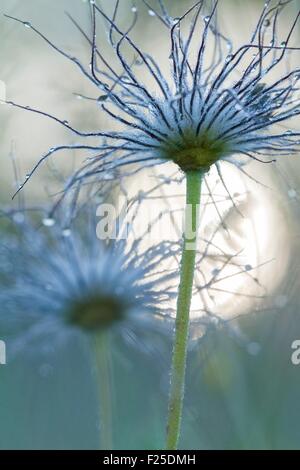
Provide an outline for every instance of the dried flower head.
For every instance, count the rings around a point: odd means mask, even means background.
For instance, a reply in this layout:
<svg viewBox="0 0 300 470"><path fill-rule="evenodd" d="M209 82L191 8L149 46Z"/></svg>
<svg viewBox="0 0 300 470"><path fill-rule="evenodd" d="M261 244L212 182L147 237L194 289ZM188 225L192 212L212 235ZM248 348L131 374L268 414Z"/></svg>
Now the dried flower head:
<svg viewBox="0 0 300 470"><path fill-rule="evenodd" d="M13 105L25 108L53 119L80 137L103 138L98 145L82 144L55 146L43 156L33 171L50 155L61 150L76 148L91 152L92 156L88 163L74 176L73 181L102 176L117 168L134 164L143 167L173 160L184 172L191 170L205 171L220 160L226 160L240 166L241 157L262 160L266 157L291 154L295 152L299 143L299 133L291 130L284 131L277 125L285 123L299 114L298 82L300 78L300 68L283 71L282 64L287 55L299 50L290 43L300 14L297 15L285 37L279 38L279 20L284 9L295 0L266 1L252 35L247 43L235 49L230 39L226 37L218 27L217 17L219 1L215 1L209 14L204 0L198 2L178 18L172 18L162 0L157 0L157 8L143 0L153 21L159 20L162 30L168 33L170 44L170 73L164 73L163 65L166 61L158 62L154 56L142 51L132 38L131 33L138 19L139 9L132 7L132 24L124 31L118 25L120 1L116 0L113 15L109 16L97 2L90 1L92 20L92 35L87 34L77 21L69 15L71 20L91 46L91 59L88 69L77 59L58 47L30 23L18 20L37 34L59 53L72 62L102 93L94 102L116 123L122 125L119 132L106 131L80 132L63 120L42 111L8 102ZM118 65L114 66L110 57L105 57L100 44L97 44L97 20L100 16L108 28L108 39Z"/></svg>

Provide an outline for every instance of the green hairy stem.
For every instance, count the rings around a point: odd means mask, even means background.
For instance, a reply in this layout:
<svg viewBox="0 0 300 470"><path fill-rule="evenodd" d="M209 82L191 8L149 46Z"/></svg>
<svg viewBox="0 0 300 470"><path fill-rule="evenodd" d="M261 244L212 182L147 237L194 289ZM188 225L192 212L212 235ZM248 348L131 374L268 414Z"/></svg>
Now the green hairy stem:
<svg viewBox="0 0 300 470"><path fill-rule="evenodd" d="M185 222L182 257L181 263L179 293L178 294L174 344L172 360L171 378L167 426L167 433L166 448L169 450L176 450L178 445L181 423L185 383L185 375L189 329L189 319L195 268L195 264L197 244L197 235L201 190L202 172L196 171L188 171L186 174L186 199Z"/></svg>

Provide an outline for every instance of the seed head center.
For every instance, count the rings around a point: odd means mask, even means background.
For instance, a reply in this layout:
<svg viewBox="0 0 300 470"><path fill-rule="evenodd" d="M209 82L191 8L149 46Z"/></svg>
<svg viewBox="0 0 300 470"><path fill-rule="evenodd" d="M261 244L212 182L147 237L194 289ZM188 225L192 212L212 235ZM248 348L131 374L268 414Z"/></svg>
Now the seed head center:
<svg viewBox="0 0 300 470"><path fill-rule="evenodd" d="M116 322L122 320L125 311L125 307L120 299L111 295L99 295L101 294L91 296L73 303L70 309L69 318L70 323L83 329L92 331L109 327Z"/></svg>
<svg viewBox="0 0 300 470"><path fill-rule="evenodd" d="M210 132L206 132L197 134L192 130L188 129L179 134L171 136L170 138L166 140L162 147L162 152L163 158L174 161L183 171L197 170L205 172L217 161L223 156L228 153L228 145L223 141L217 138Z"/></svg>

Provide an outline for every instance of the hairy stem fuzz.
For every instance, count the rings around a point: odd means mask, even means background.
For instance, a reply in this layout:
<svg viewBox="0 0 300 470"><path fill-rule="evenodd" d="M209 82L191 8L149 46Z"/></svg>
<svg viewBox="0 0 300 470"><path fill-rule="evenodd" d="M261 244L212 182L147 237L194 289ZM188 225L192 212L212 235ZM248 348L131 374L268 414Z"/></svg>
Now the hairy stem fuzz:
<svg viewBox="0 0 300 470"><path fill-rule="evenodd" d="M187 352L187 347L189 332L189 320L194 276L197 245L197 239L200 199L201 193L201 185L203 173L198 171L188 171L186 174L186 202L182 257L181 262L179 291L178 293L175 329L175 336L172 359L171 378L167 425L167 433L166 448L169 450L177 450L180 433L185 385L185 376Z"/></svg>

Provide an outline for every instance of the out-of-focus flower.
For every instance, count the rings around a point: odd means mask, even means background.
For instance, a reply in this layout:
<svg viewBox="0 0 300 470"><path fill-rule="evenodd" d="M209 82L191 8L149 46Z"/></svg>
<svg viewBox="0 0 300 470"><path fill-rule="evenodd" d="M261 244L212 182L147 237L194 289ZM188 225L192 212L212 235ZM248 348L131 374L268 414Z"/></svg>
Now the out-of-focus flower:
<svg viewBox="0 0 300 470"><path fill-rule="evenodd" d="M53 147L42 157L34 169L50 155L63 150L75 148L92 152L92 157L74 177L73 181L104 176L118 168L134 164L142 167L173 161L185 172L191 170L205 171L213 164L218 164L219 160L226 160L238 166L249 158L263 160L267 156L289 155L295 152L299 143L299 133L291 130L284 131L279 126L299 114L298 84L300 77L300 68L293 68L283 73L282 62L287 55L300 49L291 46L291 37L299 18L299 12L285 38L279 39L278 24L283 10L294 1L266 1L253 33L247 43L235 49L232 43L219 28L217 22L218 1L214 2L211 12L207 14L206 2L200 0L182 16L174 18L169 15L163 1L159 0L156 8L149 9L149 14L160 22L162 30L168 31L170 42L170 55L166 60L170 61L171 74L164 74L162 65L156 61L154 55L142 51L130 35L138 18L138 8L132 7L133 22L126 31L120 29L117 21L120 3L116 0L112 18L94 1L90 2L92 18L92 35L86 34L75 20L70 18L91 45L91 56L90 67L86 68L79 60L59 48L30 23L18 20L37 34L59 53L74 63L79 69L102 93L96 100L104 112L116 123L121 125L120 131L81 132L62 120L39 110L29 109L53 119L80 137L101 138L100 144L92 145L80 143ZM110 58L105 58L97 41L97 16L102 17L109 30L108 38L115 58L120 65L114 67ZM150 77L153 87L149 86ZM142 1L149 8L148 2Z"/></svg>
<svg viewBox="0 0 300 470"><path fill-rule="evenodd" d="M67 206L62 207L55 219L26 212L15 211L5 214L9 219L8 233L2 237L0 251L1 265L0 292L1 312L0 316L1 334L11 339L12 349L20 350L24 347L28 350L35 345L47 344L52 347L77 335L81 335L87 339L97 333L108 329L128 342L138 341L146 345L147 334L154 342L155 332L168 331L168 320L170 312L169 300L172 295L172 282L177 275L175 270L161 272L160 268L162 260L177 253L168 241L148 248L142 248L142 237L131 241L120 238L107 241L98 239L96 234L97 222L95 205L86 206L71 217Z"/></svg>

